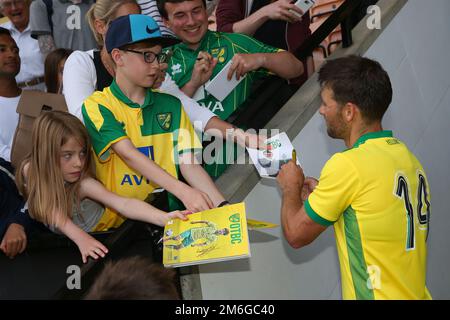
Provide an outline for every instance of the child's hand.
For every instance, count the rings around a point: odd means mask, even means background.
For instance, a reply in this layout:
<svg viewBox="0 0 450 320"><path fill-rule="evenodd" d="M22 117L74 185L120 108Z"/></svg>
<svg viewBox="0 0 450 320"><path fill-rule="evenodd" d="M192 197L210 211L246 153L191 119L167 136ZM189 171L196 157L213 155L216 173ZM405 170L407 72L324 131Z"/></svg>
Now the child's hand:
<svg viewBox="0 0 450 320"><path fill-rule="evenodd" d="M104 258L108 250L102 243L98 241L87 233L86 232L84 236L83 237L77 244L82 256L83 263L87 262L88 257L91 257L97 260L100 257Z"/></svg>
<svg viewBox="0 0 450 320"><path fill-rule="evenodd" d="M193 85L197 88L206 83L211 77L213 73L214 69L217 64L218 60L208 53L203 51L199 51L191 76L191 81Z"/></svg>
<svg viewBox="0 0 450 320"><path fill-rule="evenodd" d="M12 222L9 226L2 240L0 245L0 249L4 252L6 256L12 259L18 254L23 252L25 250L27 243L27 238L23 226Z"/></svg>
<svg viewBox="0 0 450 320"><path fill-rule="evenodd" d="M192 212L196 212L203 211L214 208L214 204L213 203L207 194L201 191L191 187L189 187L189 190L183 194L183 199L181 199L185 207Z"/></svg>
<svg viewBox="0 0 450 320"><path fill-rule="evenodd" d="M168 221L172 219L179 219L185 221L189 220L188 219L187 215L192 214L192 212L188 210L181 211L179 210L175 210L177 211L169 212L167 215L168 217Z"/></svg>

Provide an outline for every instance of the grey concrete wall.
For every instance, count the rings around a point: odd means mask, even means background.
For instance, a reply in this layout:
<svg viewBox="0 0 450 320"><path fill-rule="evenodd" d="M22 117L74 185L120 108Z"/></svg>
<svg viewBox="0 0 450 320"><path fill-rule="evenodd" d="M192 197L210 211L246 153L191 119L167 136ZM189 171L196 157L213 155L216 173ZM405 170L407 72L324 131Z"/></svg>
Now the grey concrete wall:
<svg viewBox="0 0 450 320"><path fill-rule="evenodd" d="M383 31L381 35L366 52L366 56L379 60L390 74L394 90L394 100L385 118L384 128L394 130L395 135L407 143L423 164L430 182L432 201L431 231L429 241L428 286L434 298L450 298L450 278L446 270L450 260L450 234L450 221L445 200L450 190L450 124L450 64L447 59L450 48L449 22L450 0L409 0L392 22ZM207 299L337 299L341 297L338 265L333 230L331 227L312 244L300 250L291 249L283 238L281 229L250 233L252 257L248 259L200 266L199 271L202 298ZM344 149L344 144L327 137L325 127L320 115L316 113L293 141L307 175L318 177L324 164L332 154ZM271 181L261 180L245 198L248 217L279 223L280 193Z"/></svg>

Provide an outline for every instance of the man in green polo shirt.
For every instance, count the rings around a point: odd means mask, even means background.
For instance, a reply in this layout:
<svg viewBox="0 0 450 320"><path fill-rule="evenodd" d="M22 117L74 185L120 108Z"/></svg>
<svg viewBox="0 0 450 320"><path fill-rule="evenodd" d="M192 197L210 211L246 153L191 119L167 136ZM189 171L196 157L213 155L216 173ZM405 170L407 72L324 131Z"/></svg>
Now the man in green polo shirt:
<svg viewBox="0 0 450 320"><path fill-rule="evenodd" d="M243 103L249 96L252 84L259 78L268 74L272 73L286 79L296 78L303 73L303 64L290 53L264 44L248 36L241 34L214 32L208 30L208 18L204 0L158 0L158 7L165 23L177 36L183 42L172 47L173 54L168 70L172 78L185 93L195 99L202 105L208 108L223 120L228 119ZM231 59L233 64L227 77L235 76L238 78L246 76L222 102L218 100L203 89L203 85L221 71ZM207 168L207 172L214 177L221 175L225 168Z"/></svg>

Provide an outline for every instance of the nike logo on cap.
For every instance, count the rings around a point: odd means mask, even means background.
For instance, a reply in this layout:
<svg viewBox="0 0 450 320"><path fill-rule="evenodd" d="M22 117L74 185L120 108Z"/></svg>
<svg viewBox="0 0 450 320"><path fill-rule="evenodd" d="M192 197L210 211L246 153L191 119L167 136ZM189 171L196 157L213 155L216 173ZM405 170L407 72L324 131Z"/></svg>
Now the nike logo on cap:
<svg viewBox="0 0 450 320"><path fill-rule="evenodd" d="M158 31L160 29L158 28L150 29L149 26L146 26L146 32L150 34L152 34Z"/></svg>

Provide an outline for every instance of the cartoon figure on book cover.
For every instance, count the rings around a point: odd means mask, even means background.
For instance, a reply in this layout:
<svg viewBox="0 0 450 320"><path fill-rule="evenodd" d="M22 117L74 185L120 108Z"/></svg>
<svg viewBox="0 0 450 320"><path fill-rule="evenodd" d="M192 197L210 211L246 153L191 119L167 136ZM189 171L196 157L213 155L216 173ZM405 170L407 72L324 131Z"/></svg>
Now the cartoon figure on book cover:
<svg viewBox="0 0 450 320"><path fill-rule="evenodd" d="M177 250L188 247L203 247L211 244L217 241L219 235L227 235L230 233L228 228L218 229L216 224L205 220L199 220L197 221L191 221L190 224L204 224L201 226L193 227L182 232L178 235L172 235L168 234L162 239L163 243L171 240L179 242L178 244L164 244L165 247L170 248Z"/></svg>

